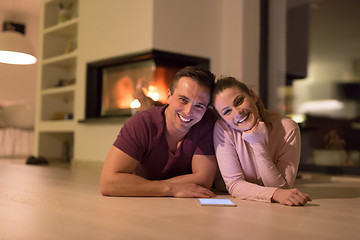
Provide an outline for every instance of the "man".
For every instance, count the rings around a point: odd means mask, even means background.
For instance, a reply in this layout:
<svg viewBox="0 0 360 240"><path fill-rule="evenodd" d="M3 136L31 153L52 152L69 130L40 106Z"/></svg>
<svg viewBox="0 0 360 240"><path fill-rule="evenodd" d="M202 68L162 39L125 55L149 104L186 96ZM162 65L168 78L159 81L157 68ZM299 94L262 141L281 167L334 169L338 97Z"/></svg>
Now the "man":
<svg viewBox="0 0 360 240"><path fill-rule="evenodd" d="M100 181L101 193L108 196L162 196L185 197L215 197L214 193L209 190L213 183L217 167L213 144L213 126L216 119L212 112L208 108L215 77L212 73L197 67L186 67L177 72L168 92L168 104L162 107L154 107L136 114L124 125L105 159Z"/></svg>

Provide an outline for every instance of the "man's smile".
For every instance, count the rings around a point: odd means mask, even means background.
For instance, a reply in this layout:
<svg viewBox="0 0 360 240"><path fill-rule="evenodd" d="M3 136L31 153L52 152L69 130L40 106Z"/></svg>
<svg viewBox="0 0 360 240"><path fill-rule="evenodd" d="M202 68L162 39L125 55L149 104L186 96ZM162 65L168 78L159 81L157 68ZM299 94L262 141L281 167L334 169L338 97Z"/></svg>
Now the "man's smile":
<svg viewBox="0 0 360 240"><path fill-rule="evenodd" d="M187 123L191 121L191 119L188 119L182 116L178 113L179 114L177 114L182 121Z"/></svg>

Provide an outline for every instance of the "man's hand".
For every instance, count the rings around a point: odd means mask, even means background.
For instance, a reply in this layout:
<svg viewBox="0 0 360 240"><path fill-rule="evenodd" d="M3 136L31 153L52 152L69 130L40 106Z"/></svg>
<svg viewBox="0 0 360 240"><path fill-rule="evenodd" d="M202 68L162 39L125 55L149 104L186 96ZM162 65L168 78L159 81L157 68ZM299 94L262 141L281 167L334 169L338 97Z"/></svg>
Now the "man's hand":
<svg viewBox="0 0 360 240"><path fill-rule="evenodd" d="M303 193L299 190L295 188L293 189L277 189L274 193L272 199L273 201L278 202L285 205L292 206L301 206L305 205L308 201L312 201L308 194Z"/></svg>
<svg viewBox="0 0 360 240"><path fill-rule="evenodd" d="M184 198L192 198L196 197L196 198L200 197L201 198L209 198L217 196L213 193L213 192L206 188L196 184L190 183L171 183L167 182L170 184L170 188L171 196L175 197Z"/></svg>

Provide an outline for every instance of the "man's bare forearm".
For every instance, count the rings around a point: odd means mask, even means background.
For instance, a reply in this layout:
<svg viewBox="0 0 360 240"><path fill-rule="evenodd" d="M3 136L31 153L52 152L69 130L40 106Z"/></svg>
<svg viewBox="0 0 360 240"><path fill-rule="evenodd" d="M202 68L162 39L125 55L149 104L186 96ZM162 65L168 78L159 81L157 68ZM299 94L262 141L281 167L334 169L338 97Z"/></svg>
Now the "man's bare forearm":
<svg viewBox="0 0 360 240"><path fill-rule="evenodd" d="M194 174L189 174L177 176L166 180L165 181L173 183L184 183L182 184L189 183L193 183L209 189L210 189L213 183L214 179L215 176L202 176L199 174L198 174L192 173Z"/></svg>
<svg viewBox="0 0 360 240"><path fill-rule="evenodd" d="M118 173L111 177L101 178L101 191L102 195L109 196L126 196L130 197L151 196L162 196L185 197L213 197L216 195L207 188L197 184L186 181L183 179L190 180L187 178L182 178L175 181L164 180L154 181L147 180L139 176L127 173Z"/></svg>
<svg viewBox="0 0 360 240"><path fill-rule="evenodd" d="M152 181L148 180L136 175L128 173L116 173L111 176L103 177L100 184L101 192L102 195L111 196L171 196L171 188L170 183L163 181Z"/></svg>

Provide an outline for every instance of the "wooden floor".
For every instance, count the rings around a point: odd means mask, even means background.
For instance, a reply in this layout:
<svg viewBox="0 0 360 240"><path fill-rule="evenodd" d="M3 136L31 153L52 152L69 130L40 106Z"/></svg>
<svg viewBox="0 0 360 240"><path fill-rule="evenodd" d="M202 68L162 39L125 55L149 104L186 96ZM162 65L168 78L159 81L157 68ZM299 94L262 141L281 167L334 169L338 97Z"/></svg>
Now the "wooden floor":
<svg viewBox="0 0 360 240"><path fill-rule="evenodd" d="M77 164L70 168L65 166L31 166L24 164L23 160L0 160L0 240L59 239L182 239L190 240L209 239L299 239L303 240L320 239L359 239L360 217L360 178L333 177L320 175L303 174L304 178L297 181L297 187L311 195L314 201L303 207L288 207L283 205L233 199L238 207L201 207L195 199L104 197L99 194L99 167ZM226 195L219 195L218 198L230 198Z"/></svg>

